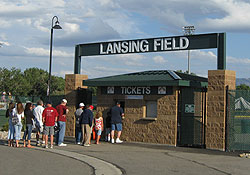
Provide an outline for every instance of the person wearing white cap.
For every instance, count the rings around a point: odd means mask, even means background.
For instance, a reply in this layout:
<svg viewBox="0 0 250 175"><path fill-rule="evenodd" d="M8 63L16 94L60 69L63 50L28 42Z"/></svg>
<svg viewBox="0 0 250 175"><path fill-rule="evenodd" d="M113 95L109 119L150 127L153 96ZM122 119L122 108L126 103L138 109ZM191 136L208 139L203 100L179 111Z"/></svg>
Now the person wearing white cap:
<svg viewBox="0 0 250 175"><path fill-rule="evenodd" d="M81 138L82 136L81 121L81 115L83 111L85 105L83 104L85 103L80 103L79 106L80 107L76 110L75 115L75 132L76 144L80 145Z"/></svg>
<svg viewBox="0 0 250 175"><path fill-rule="evenodd" d="M61 104L57 106L56 107L57 111L59 115L58 120L59 129L57 137L57 140L58 146L66 146L68 145L63 143L65 134L66 126L66 120L67 114L69 111L66 105L67 104L67 100L66 99L62 99Z"/></svg>

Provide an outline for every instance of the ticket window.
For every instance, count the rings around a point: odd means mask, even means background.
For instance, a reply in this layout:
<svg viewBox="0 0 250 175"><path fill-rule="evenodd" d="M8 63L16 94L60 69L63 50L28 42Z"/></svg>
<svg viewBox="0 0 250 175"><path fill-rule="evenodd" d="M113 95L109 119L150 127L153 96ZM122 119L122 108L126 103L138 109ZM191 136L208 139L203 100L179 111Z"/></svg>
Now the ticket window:
<svg viewBox="0 0 250 175"><path fill-rule="evenodd" d="M157 101L147 101L146 103L146 107L145 105L146 108L145 112L146 112L145 118L157 118Z"/></svg>

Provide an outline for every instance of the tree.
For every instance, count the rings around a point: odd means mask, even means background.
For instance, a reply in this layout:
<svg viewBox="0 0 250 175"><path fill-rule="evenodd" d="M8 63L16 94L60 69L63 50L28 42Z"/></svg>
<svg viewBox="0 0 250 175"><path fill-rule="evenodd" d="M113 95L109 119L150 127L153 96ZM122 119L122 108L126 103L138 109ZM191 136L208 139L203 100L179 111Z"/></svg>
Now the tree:
<svg viewBox="0 0 250 175"><path fill-rule="evenodd" d="M12 68L9 70L6 68L0 68L0 83L1 81L0 89L3 93L3 91L7 92L11 92L12 94L21 95L27 95L28 84L27 83L26 79L24 78L22 73L20 69Z"/></svg>
<svg viewBox="0 0 250 175"><path fill-rule="evenodd" d="M188 74L188 71L182 72L182 70L176 70L176 72L178 72ZM192 75L196 76L196 74L191 72L190 75Z"/></svg>
<svg viewBox="0 0 250 175"><path fill-rule="evenodd" d="M25 96L46 96L47 94L48 80L48 72L38 68L28 68L23 72L22 73L20 69L12 68L9 70L6 68L0 68L0 91L11 92L12 95ZM65 82L63 78L62 77L52 76L51 91L51 95L60 95L64 94L64 90Z"/></svg>
<svg viewBox="0 0 250 175"><path fill-rule="evenodd" d="M250 87L245 84L241 84L235 88L238 90L250 90Z"/></svg>
<svg viewBox="0 0 250 175"><path fill-rule="evenodd" d="M24 71L24 76L29 85L29 89L27 95L32 96L38 96L43 95L41 96L46 96L47 87L48 87L47 83L48 79L48 73L45 71L41 69L35 68L29 68Z"/></svg>

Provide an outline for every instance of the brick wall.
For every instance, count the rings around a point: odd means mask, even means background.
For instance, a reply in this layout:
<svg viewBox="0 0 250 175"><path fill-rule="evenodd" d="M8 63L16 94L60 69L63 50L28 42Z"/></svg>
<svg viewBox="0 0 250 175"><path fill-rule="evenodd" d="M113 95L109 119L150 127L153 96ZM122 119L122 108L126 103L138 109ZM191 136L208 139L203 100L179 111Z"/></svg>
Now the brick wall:
<svg viewBox="0 0 250 175"><path fill-rule="evenodd" d="M221 150L225 150L225 130L226 122L225 124L226 118L226 86L228 86L230 90L231 90L235 89L236 83L235 85L236 79L235 71L225 70L210 70L212 71L208 71L208 89L207 110L207 115L206 136L206 148L213 149Z"/></svg>
<svg viewBox="0 0 250 175"><path fill-rule="evenodd" d="M102 111L105 119L107 111L114 105L115 100L125 100L125 118L123 121L123 130L122 134L121 139L128 141L141 142L158 143L172 145L176 145L177 131L177 107L178 93L174 87L174 95L168 95L164 96L160 95L145 95L143 100L139 100L123 99L126 97L122 95L102 95L98 87L97 108L98 111ZM148 120L143 119L143 109L146 104L146 100L157 100L157 121Z"/></svg>
<svg viewBox="0 0 250 175"><path fill-rule="evenodd" d="M67 107L68 105L69 112L67 116L66 128L65 135L68 136L75 136L75 118L74 113L76 110L76 106L79 105L75 103L77 103L77 94L78 96L77 89L80 88L87 88L87 87L82 85L82 81L88 79L88 77L87 75L75 74L66 74L65 77L65 98L66 98L68 102Z"/></svg>

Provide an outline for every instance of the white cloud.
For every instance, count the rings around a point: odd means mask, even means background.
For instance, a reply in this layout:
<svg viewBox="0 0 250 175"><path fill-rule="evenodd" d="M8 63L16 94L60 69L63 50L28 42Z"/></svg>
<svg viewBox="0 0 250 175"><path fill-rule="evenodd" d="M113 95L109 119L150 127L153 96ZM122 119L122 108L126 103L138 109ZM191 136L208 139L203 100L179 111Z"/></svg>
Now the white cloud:
<svg viewBox="0 0 250 175"><path fill-rule="evenodd" d="M67 33L71 33L78 32L80 31L80 26L77 24L71 23L67 23L67 22L63 24L63 31L64 29Z"/></svg>
<svg viewBox="0 0 250 175"><path fill-rule="evenodd" d="M250 16L250 12L249 14L250 8L250 3L239 0L238 1L234 0L212 0L220 9L222 11L226 14L225 15L221 17L207 18L201 22L200 21L199 27L208 29L209 30L214 29L218 30L231 31L237 32L242 31L249 32L250 26L250 21L249 23Z"/></svg>
<svg viewBox="0 0 250 175"><path fill-rule="evenodd" d="M29 54L35 56L33 55L40 56L49 56L50 53L48 52L50 51L43 48L29 48L25 47L25 52ZM53 50L53 56L60 57L72 57L75 56L71 53L68 53L63 51L57 50Z"/></svg>
<svg viewBox="0 0 250 175"><path fill-rule="evenodd" d="M168 61L161 56L156 56L154 57L153 58L154 62L157 64L162 64L167 62Z"/></svg>
<svg viewBox="0 0 250 175"><path fill-rule="evenodd" d="M0 44L3 45L9 46L11 45L7 42L3 41L0 40Z"/></svg>
<svg viewBox="0 0 250 175"><path fill-rule="evenodd" d="M107 66L96 66L94 67L88 68L88 67L84 69L81 70L81 73L84 74L88 75L90 79L91 78L104 77L109 76L121 74L129 73L137 71L135 69L121 68L115 68Z"/></svg>
<svg viewBox="0 0 250 175"><path fill-rule="evenodd" d="M233 64L250 64L250 59L248 58L240 58L230 57L231 56L227 57L227 59L228 63Z"/></svg>

